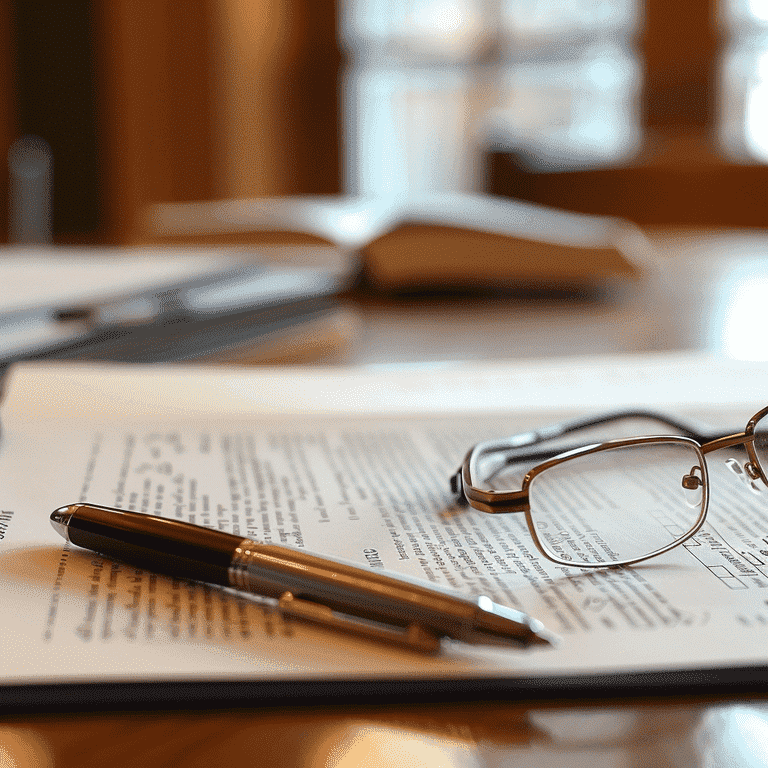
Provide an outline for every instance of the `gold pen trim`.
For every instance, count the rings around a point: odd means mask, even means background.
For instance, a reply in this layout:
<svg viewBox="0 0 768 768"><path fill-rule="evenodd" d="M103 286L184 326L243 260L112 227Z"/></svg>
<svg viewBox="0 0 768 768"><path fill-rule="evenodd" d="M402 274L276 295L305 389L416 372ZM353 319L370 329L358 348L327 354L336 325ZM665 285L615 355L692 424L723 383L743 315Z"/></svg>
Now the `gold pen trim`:
<svg viewBox="0 0 768 768"><path fill-rule="evenodd" d="M367 639L373 639L429 654L438 653L441 647L440 637L416 624L403 627L366 618L352 616L315 601L297 598L288 590L278 596L278 606L283 616L319 625ZM252 548L259 547L259 543L245 538L235 550L228 572L230 584L235 588L245 591L263 592L263 589L255 589L249 567L253 559Z"/></svg>
<svg viewBox="0 0 768 768"><path fill-rule="evenodd" d="M283 615L289 617L317 624L368 639L372 639L409 648L422 653L435 654L439 652L441 645L440 638L420 626L413 624L402 629L392 626L354 617L339 613L322 604L296 598L292 593L286 592L278 599L278 605Z"/></svg>

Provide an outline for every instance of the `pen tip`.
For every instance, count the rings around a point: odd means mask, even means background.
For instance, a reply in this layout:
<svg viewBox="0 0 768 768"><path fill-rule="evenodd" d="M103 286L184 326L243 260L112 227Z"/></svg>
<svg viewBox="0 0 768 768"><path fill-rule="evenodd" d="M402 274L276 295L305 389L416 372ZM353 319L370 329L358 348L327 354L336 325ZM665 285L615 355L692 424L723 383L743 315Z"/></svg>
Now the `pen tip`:
<svg viewBox="0 0 768 768"><path fill-rule="evenodd" d="M560 639L539 621L515 609L497 604L484 595L478 599L475 628L479 631L486 642L497 644L515 645L519 647L544 646L556 646Z"/></svg>
<svg viewBox="0 0 768 768"><path fill-rule="evenodd" d="M560 637L544 627L541 623L536 620L532 620L532 627L531 625L532 634L529 640L529 645L549 646L556 647L560 642Z"/></svg>

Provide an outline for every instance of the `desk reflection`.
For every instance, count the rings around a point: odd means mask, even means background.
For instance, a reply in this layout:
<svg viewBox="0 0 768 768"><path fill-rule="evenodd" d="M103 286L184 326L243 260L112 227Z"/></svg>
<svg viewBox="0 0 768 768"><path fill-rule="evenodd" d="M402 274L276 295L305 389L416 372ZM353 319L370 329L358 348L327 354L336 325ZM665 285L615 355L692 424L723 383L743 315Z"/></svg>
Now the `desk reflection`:
<svg viewBox="0 0 768 768"><path fill-rule="evenodd" d="M261 766L268 768L388 768L392 766L435 768L507 768L525 767L614 768L633 766L708 768L723 766L764 766L768 760L768 705L759 702L734 704L659 702L525 708L522 704L488 703L391 707L272 710L227 712L95 714L15 719L0 729L0 765L22 768L156 766L165 765L192 768L214 765Z"/></svg>
<svg viewBox="0 0 768 768"><path fill-rule="evenodd" d="M359 333L340 361L347 363L398 363L551 357L687 350L707 350L739 359L768 360L768 333L762 332L763 297L768 295L768 235L761 232L731 231L698 233L661 231L650 236L656 252L641 281L612 292L564 295L510 293L400 296L354 295L347 299L359 316Z"/></svg>

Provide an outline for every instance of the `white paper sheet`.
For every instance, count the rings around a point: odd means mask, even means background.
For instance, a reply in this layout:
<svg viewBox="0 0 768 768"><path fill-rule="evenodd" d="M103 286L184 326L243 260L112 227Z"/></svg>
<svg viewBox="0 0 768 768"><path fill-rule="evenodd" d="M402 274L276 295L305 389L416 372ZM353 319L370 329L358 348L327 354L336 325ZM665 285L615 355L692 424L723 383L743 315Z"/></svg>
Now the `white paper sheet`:
<svg viewBox="0 0 768 768"><path fill-rule="evenodd" d="M737 429L760 407L766 366L663 356L570 363L522 363L436 369L363 370L295 369L249 370L107 367L24 364L13 371L2 407L3 440L0 455L0 586L3 606L1 682L185 679L289 679L507 677L765 665L768 587L768 492L756 492L724 466L728 453L710 455L712 499L709 524L687 545L638 567L588 572L552 564L539 555L518 516L490 515L454 505L447 480L472 442L533 427L569 414L598 410L608 405L664 402ZM468 595L483 594L533 614L563 638L559 648L520 652L446 643L440 656L425 657L346 635L283 621L270 605L215 588L155 576L63 544L47 519L53 508L80 500L163 515L329 555L446 586Z"/></svg>

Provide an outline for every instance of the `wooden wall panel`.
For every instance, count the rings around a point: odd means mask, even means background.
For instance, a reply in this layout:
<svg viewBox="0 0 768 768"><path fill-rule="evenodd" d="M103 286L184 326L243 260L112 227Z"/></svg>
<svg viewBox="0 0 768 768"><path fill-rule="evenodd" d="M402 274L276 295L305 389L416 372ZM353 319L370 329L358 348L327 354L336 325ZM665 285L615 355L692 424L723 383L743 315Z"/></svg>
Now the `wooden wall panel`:
<svg viewBox="0 0 768 768"><path fill-rule="evenodd" d="M335 3L310 0L197 0L184 4L169 0L98 0L96 19L100 80L105 203L111 238L121 243L141 239L141 212L149 203L339 191L338 113L337 82L340 58L335 37Z"/></svg>
<svg viewBox="0 0 768 768"><path fill-rule="evenodd" d="M212 149L211 76L210 28L212 21L212 3L203 0L187 3L176 3L169 0L101 0L97 9L98 48L101 102L100 124L104 159L104 181L109 237L119 242L129 242L139 236L141 228L140 217L144 206L153 201L207 199L214 193L214 160Z"/></svg>
<svg viewBox="0 0 768 768"><path fill-rule="evenodd" d="M14 79L13 46L11 31L11 15L9 3L3 1L0 5L0 242L6 242L8 235L8 170L7 161L8 149L15 138L17 130L13 103Z"/></svg>
<svg viewBox="0 0 768 768"><path fill-rule="evenodd" d="M640 48L644 72L643 83L644 121L648 128L673 129L682 132L698 129L700 133L710 129L714 119L716 93L715 84L720 43L718 31L715 26L716 1L710 0L643 0L644 23Z"/></svg>
<svg viewBox="0 0 768 768"><path fill-rule="evenodd" d="M335 37L335 3L312 0L219 0L218 39L217 51L219 76L217 92L220 177L220 196L236 198L315 192L337 192L339 187L338 116L337 83L340 59Z"/></svg>
<svg viewBox="0 0 768 768"><path fill-rule="evenodd" d="M289 69L297 56L295 18L290 12L289 0L220 0L219 33L220 77L218 92L221 184L224 197L252 197L288 193L296 172L292 157L287 105L286 81Z"/></svg>

